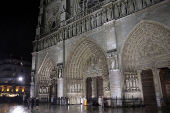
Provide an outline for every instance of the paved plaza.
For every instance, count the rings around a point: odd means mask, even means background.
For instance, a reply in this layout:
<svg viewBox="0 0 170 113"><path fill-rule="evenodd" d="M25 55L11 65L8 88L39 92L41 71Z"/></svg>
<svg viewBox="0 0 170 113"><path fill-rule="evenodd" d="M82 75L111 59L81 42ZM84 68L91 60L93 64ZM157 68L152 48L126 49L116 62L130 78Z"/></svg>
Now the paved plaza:
<svg viewBox="0 0 170 113"><path fill-rule="evenodd" d="M142 111L142 108L134 108L136 109L128 108L124 108L126 109L120 108L102 108L99 106L96 107L92 106L73 105L63 106L54 105L46 104L40 104L39 109L40 110L36 110L36 109L35 105L33 110L29 109L28 109L26 104L12 104L6 103L2 104L1 102L0 107L0 113L170 113L170 110L162 110L154 108L144 108Z"/></svg>

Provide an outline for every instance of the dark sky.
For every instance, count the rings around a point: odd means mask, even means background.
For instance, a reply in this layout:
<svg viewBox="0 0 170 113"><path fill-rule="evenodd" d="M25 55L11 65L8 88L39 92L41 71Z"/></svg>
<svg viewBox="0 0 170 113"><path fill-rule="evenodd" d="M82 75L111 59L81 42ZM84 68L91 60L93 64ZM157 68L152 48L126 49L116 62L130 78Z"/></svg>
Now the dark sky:
<svg viewBox="0 0 170 113"><path fill-rule="evenodd" d="M14 54L16 55L30 57L31 59L32 47L32 41L34 40L35 36L36 28L38 19L39 9L39 1L41 0L2 0L5 2L1 2L0 13L0 55L5 54Z"/></svg>

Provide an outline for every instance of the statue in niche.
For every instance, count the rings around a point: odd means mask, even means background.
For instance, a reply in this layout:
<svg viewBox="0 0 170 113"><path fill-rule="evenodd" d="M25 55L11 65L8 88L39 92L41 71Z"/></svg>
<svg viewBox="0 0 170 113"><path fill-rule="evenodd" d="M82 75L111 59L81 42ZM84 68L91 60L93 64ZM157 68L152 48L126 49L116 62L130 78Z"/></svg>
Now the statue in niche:
<svg viewBox="0 0 170 113"><path fill-rule="evenodd" d="M104 9L102 12L102 23L105 23L106 21L106 13Z"/></svg>
<svg viewBox="0 0 170 113"><path fill-rule="evenodd" d="M60 38L59 38L61 42L62 40L62 31L60 31L60 36L59 34Z"/></svg>
<svg viewBox="0 0 170 113"><path fill-rule="evenodd" d="M97 26L100 26L101 24L101 18L100 13L97 13Z"/></svg>
<svg viewBox="0 0 170 113"><path fill-rule="evenodd" d="M73 36L77 35L76 34L76 27L74 23L73 28Z"/></svg>
<svg viewBox="0 0 170 113"><path fill-rule="evenodd" d="M92 29L96 27L95 23L95 19L93 15L91 17L91 27Z"/></svg>
<svg viewBox="0 0 170 113"><path fill-rule="evenodd" d="M82 32L85 32L85 20L83 20L82 23Z"/></svg>
<svg viewBox="0 0 170 113"><path fill-rule="evenodd" d="M77 34L80 34L79 22L78 21L76 28L77 26Z"/></svg>
<svg viewBox="0 0 170 113"><path fill-rule="evenodd" d="M125 3L123 2L121 2L121 13L123 17L126 13Z"/></svg>
<svg viewBox="0 0 170 113"><path fill-rule="evenodd" d="M78 10L80 10L79 1L79 0L75 0L74 3L74 15L78 14L80 11Z"/></svg>
<svg viewBox="0 0 170 113"><path fill-rule="evenodd" d="M138 10L141 10L142 8L142 1L140 0L135 0L135 4L136 8L134 9Z"/></svg>
<svg viewBox="0 0 170 113"><path fill-rule="evenodd" d="M33 77L34 79L33 75L31 78L31 82L33 82Z"/></svg>
<svg viewBox="0 0 170 113"><path fill-rule="evenodd" d="M87 31L90 30L90 19L88 18L86 18L86 21Z"/></svg>
<svg viewBox="0 0 170 113"><path fill-rule="evenodd" d="M42 88L40 86L39 92L42 93Z"/></svg>
<svg viewBox="0 0 170 113"><path fill-rule="evenodd" d="M59 78L63 77L62 76L62 70L63 69L59 68Z"/></svg>
<svg viewBox="0 0 170 113"><path fill-rule="evenodd" d="M119 10L117 5L115 5L114 9L114 13L116 19L117 18L119 17Z"/></svg>
<svg viewBox="0 0 170 113"><path fill-rule="evenodd" d="M72 37L72 26L69 26L69 37Z"/></svg>
<svg viewBox="0 0 170 113"><path fill-rule="evenodd" d="M134 0L129 0L128 4L128 8L127 9L128 13L133 13L135 9L134 8Z"/></svg>
<svg viewBox="0 0 170 113"><path fill-rule="evenodd" d="M44 87L42 87L42 93L45 94L46 92L46 88Z"/></svg>
<svg viewBox="0 0 170 113"><path fill-rule="evenodd" d="M113 14L112 10L113 12L112 7L108 7L110 8L107 8L107 17L108 21L112 20Z"/></svg>
<svg viewBox="0 0 170 113"><path fill-rule="evenodd" d="M67 28L65 28L65 39L69 38L68 37Z"/></svg>

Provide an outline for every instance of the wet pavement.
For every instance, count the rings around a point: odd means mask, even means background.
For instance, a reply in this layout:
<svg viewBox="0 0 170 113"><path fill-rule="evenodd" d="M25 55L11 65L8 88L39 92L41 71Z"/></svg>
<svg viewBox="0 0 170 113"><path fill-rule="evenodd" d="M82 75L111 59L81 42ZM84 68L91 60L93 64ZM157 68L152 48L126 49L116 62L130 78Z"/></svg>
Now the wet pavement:
<svg viewBox="0 0 170 113"><path fill-rule="evenodd" d="M62 106L56 105L44 104L40 104L39 108L37 111L35 105L33 110L29 109L28 110L27 104L15 104L3 103L5 104L0 103L0 113L170 113L170 109L168 110L163 110L155 108L143 108L143 111L142 108L134 108L136 109L130 108L102 108L99 106L90 106L74 105Z"/></svg>

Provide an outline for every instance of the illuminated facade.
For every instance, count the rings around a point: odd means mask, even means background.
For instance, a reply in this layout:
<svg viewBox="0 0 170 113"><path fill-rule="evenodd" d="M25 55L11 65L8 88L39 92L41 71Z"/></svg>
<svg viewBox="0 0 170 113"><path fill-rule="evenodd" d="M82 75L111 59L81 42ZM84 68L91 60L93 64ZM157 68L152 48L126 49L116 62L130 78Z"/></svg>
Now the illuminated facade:
<svg viewBox="0 0 170 113"><path fill-rule="evenodd" d="M30 78L31 66L31 62L29 60L22 57L16 57L11 54L12 55L6 55L0 62L0 96L6 95L8 97L14 97L18 95L23 95L24 93L29 96L30 84ZM18 79L21 78L23 79Z"/></svg>
<svg viewBox="0 0 170 113"><path fill-rule="evenodd" d="M82 97L86 96L88 99L102 96L114 98L121 98L125 97L125 99L134 98L141 98L145 105L162 106L161 98L170 98L170 70L169 72L170 64L170 9L170 0L61 0L40 0L40 11L38 19L38 23L35 40L33 44L31 82L31 97L39 97L41 102L41 98L46 98L50 101L52 97L69 97L69 104L79 104Z"/></svg>

